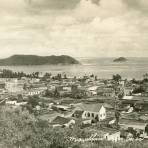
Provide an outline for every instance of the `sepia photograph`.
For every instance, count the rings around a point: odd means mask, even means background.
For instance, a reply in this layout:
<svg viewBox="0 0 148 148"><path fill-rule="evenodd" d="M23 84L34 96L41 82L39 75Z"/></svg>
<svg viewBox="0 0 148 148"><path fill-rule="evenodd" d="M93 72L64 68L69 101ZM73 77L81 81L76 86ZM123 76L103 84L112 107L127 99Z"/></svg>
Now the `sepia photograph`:
<svg viewBox="0 0 148 148"><path fill-rule="evenodd" d="M0 148L148 148L148 0L0 0Z"/></svg>

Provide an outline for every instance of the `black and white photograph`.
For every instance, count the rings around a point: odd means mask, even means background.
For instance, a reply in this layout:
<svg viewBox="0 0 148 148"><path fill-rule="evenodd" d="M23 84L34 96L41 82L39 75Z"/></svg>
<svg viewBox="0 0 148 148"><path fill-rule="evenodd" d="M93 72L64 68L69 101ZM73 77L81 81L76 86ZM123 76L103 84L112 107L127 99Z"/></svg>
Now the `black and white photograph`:
<svg viewBox="0 0 148 148"><path fill-rule="evenodd" d="M148 148L148 0L0 0L0 148Z"/></svg>

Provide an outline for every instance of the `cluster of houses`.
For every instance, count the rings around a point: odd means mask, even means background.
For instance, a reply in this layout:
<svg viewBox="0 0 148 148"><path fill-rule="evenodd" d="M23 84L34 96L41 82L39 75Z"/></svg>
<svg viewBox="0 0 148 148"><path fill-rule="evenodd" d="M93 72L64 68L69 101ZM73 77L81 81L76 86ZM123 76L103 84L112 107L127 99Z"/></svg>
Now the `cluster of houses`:
<svg viewBox="0 0 148 148"><path fill-rule="evenodd" d="M113 141L115 142L120 140L147 139L147 133L146 129L148 121L148 102L147 93L148 87L145 85L145 91L141 93L133 93L134 89L140 85L138 84L134 84L129 81L125 80L121 80L117 82L111 79L106 80L104 79L98 79L94 76L86 76L78 78L66 77L59 80L57 79L48 78L48 80L40 78L30 78L12 79L0 78L0 88L1 98L0 104L18 107L20 106L24 106L28 104L28 98L36 96L40 97L38 105L34 108L34 112L38 113L38 118L42 120L46 120L54 128L60 127L63 128L72 128L79 125L82 129L86 130L95 135L95 138L101 138L105 140ZM116 112L119 112L119 117L116 116Z"/></svg>

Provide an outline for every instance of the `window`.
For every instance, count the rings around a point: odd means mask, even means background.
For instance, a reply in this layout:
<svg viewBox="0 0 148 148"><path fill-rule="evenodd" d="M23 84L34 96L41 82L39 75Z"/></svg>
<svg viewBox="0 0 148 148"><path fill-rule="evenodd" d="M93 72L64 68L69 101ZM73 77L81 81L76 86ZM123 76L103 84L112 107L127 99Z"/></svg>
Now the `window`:
<svg viewBox="0 0 148 148"><path fill-rule="evenodd" d="M90 113L88 113L87 116L90 117Z"/></svg>
<svg viewBox="0 0 148 148"><path fill-rule="evenodd" d="M92 117L94 118L94 113L92 113Z"/></svg>
<svg viewBox="0 0 148 148"><path fill-rule="evenodd" d="M99 116L97 114L95 118L98 122L99 120Z"/></svg>

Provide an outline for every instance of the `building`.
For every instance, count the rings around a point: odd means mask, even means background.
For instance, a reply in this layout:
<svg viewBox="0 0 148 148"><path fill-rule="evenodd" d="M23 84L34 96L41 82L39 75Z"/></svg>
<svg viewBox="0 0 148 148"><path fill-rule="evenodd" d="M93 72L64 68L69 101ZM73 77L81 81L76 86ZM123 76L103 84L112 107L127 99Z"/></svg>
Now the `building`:
<svg viewBox="0 0 148 148"><path fill-rule="evenodd" d="M105 140L109 141L116 142L120 140L120 135L121 135L120 131L110 128L103 128L99 129L90 129L89 131L93 134L92 137L96 138L100 138L101 140Z"/></svg>
<svg viewBox="0 0 148 148"><path fill-rule="evenodd" d="M20 92L24 90L23 87L24 89L24 83L22 81L18 81L16 78L16 80L5 82L5 87L8 92L13 93Z"/></svg>
<svg viewBox="0 0 148 148"><path fill-rule="evenodd" d="M99 87L97 90L97 94L101 96L110 97L114 97L115 93L113 89L114 88L103 87L105 88Z"/></svg>
<svg viewBox="0 0 148 148"><path fill-rule="evenodd" d="M11 101L7 101L4 103L8 105L19 106L26 105L27 103L28 102L23 102Z"/></svg>
<svg viewBox="0 0 148 148"><path fill-rule="evenodd" d="M133 91L133 87L124 87L124 95L127 96L131 96Z"/></svg>
<svg viewBox="0 0 148 148"><path fill-rule="evenodd" d="M45 90L41 89L33 89L29 91L27 91L27 95L30 96L38 95L42 94Z"/></svg>
<svg viewBox="0 0 148 148"><path fill-rule="evenodd" d="M76 106L75 111L83 111L82 115L82 119L93 119L101 121L102 120L106 119L106 109L103 105L103 104L98 103L94 104L87 104L81 103L77 105ZM74 114L73 116L75 116Z"/></svg>
<svg viewBox="0 0 148 148"><path fill-rule="evenodd" d="M69 118L65 118L60 116L57 116L50 124L54 127L69 127L75 124L75 120Z"/></svg>
<svg viewBox="0 0 148 148"><path fill-rule="evenodd" d="M71 110L70 109L70 107L69 106L59 105L52 105L51 109L52 108L54 110L67 111Z"/></svg>
<svg viewBox="0 0 148 148"><path fill-rule="evenodd" d="M125 129L132 128L135 130L140 130L145 131L145 126L146 128L147 123L136 120L132 119L134 120L126 119L120 119L120 124L121 128Z"/></svg>
<svg viewBox="0 0 148 148"><path fill-rule="evenodd" d="M97 94L97 92L98 86L91 86L93 87L89 87L88 90L88 92L89 90L92 96L98 95Z"/></svg>
<svg viewBox="0 0 148 148"><path fill-rule="evenodd" d="M110 131L109 134L108 132L106 137L108 141L111 141L116 142L120 140L120 131Z"/></svg>

